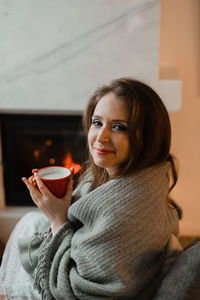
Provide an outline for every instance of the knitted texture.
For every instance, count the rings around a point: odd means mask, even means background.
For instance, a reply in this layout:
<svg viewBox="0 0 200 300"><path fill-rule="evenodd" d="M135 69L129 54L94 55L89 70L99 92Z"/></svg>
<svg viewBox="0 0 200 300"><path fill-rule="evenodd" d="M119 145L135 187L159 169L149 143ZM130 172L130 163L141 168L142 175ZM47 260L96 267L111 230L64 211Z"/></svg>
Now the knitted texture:
<svg viewBox="0 0 200 300"><path fill-rule="evenodd" d="M165 277L161 283L160 287L159 287L154 300L166 300L170 299L177 300L199 300L200 298L200 240L191 246L186 249L178 258L174 263Z"/></svg>
<svg viewBox="0 0 200 300"><path fill-rule="evenodd" d="M168 176L169 164L166 162L139 172L127 177L111 180L92 191L83 193L84 185L76 189L73 196L78 200L71 205L68 212L68 220L61 228L52 239L48 239L39 246L39 259L36 272L35 284L42 295L42 299L91 299L150 299L145 296L141 298L140 294L148 286L149 291L148 296L152 291L151 282L160 270L163 264L165 255L165 248L172 234L178 235L178 219L176 210L167 205L166 200L169 188L169 180ZM23 253L23 263L28 264L28 254ZM22 244L28 242L24 240Z"/></svg>

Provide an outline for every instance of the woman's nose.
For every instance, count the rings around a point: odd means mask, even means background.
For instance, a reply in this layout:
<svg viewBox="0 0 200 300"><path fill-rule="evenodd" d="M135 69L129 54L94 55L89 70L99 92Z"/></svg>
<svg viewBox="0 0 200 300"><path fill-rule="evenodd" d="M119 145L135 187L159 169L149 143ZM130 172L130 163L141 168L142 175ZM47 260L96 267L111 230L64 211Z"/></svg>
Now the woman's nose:
<svg viewBox="0 0 200 300"><path fill-rule="evenodd" d="M99 131L97 137L97 141L101 143L104 143L109 141L109 134L110 136L108 128L104 127L102 127Z"/></svg>

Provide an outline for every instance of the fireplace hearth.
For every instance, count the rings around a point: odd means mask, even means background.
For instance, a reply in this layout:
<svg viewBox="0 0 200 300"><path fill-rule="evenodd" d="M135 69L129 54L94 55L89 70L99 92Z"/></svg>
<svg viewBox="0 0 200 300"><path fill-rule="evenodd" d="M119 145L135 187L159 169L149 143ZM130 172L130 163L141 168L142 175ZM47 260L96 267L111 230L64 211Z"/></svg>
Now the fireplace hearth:
<svg viewBox="0 0 200 300"><path fill-rule="evenodd" d="M67 114L63 115L47 114L23 114L5 113L0 115L0 123L2 143L3 180L5 192L5 198L6 206L34 206L27 189L21 179L23 177L28 177L32 175L32 169L53 165L59 165L69 167L73 166L75 170L75 174L79 172L83 164L87 158L85 149L86 145L85 138L82 127L82 118L81 114Z"/></svg>

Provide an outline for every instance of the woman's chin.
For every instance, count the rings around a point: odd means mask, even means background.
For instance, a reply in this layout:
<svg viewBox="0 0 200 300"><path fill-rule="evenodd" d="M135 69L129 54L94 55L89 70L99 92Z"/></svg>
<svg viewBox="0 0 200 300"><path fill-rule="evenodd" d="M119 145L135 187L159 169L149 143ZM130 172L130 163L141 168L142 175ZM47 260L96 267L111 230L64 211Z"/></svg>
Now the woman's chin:
<svg viewBox="0 0 200 300"><path fill-rule="evenodd" d="M110 167L106 164L107 163L103 161L98 159L95 159L94 162L96 166L101 168L105 168Z"/></svg>

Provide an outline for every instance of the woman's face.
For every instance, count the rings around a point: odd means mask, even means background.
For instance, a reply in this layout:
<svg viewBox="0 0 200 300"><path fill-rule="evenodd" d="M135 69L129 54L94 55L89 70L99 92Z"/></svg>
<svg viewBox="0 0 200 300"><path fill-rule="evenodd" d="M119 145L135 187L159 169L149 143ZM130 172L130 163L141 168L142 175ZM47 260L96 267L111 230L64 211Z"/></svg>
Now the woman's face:
<svg viewBox="0 0 200 300"><path fill-rule="evenodd" d="M129 121L129 112L124 100L117 97L114 93L110 92L101 98L101 99L97 104L92 117L92 121L91 126L89 130L88 137L88 141L90 153L95 163L98 167L105 168L110 176L115 174L121 164L127 161L129 157L130 145L128 133Z"/></svg>

